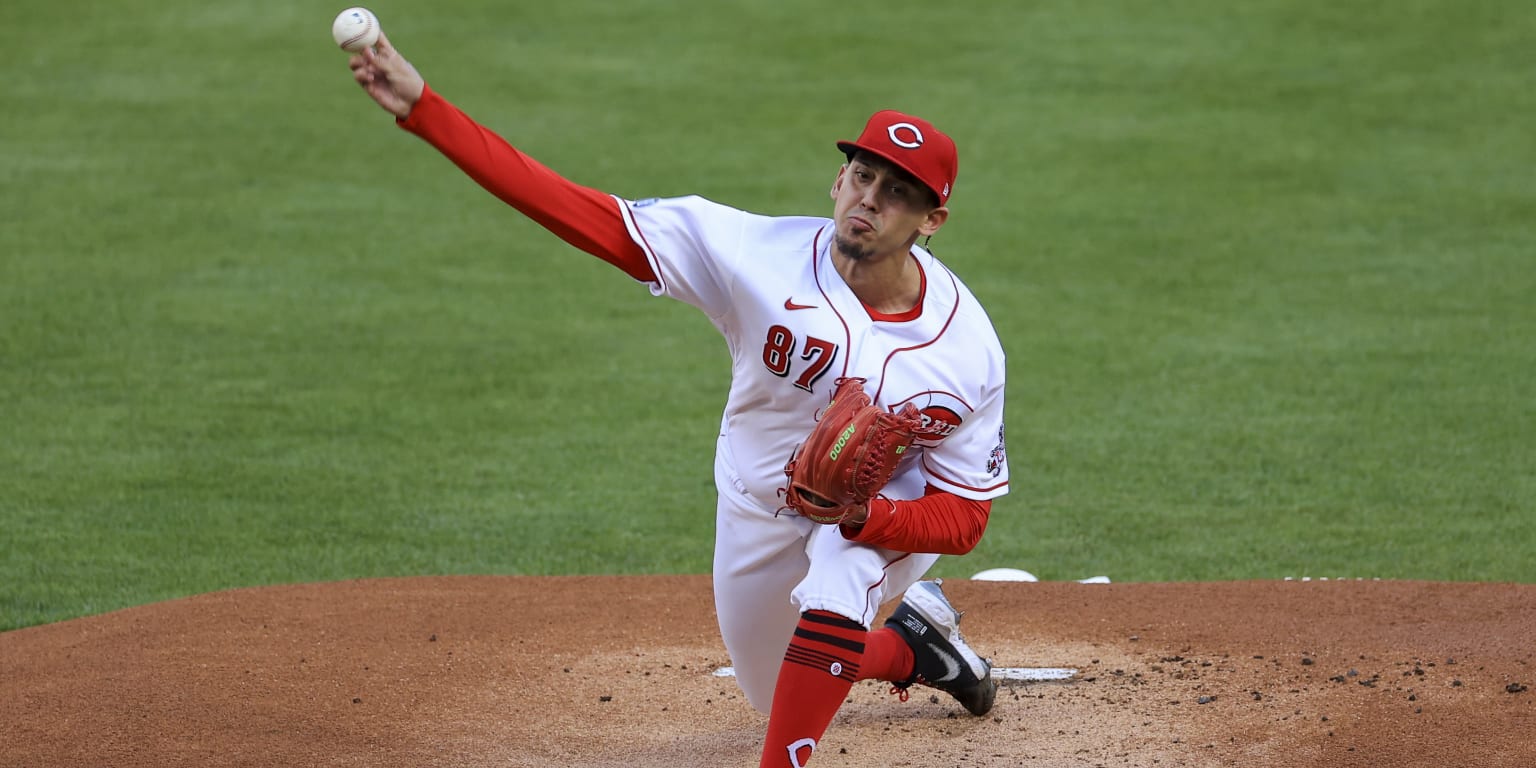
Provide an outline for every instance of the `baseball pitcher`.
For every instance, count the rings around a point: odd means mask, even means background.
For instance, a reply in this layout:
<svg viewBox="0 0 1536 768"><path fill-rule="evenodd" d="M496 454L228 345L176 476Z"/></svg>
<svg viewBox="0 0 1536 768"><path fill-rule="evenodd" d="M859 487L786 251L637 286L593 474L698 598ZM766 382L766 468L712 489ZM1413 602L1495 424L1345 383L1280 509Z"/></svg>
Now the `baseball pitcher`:
<svg viewBox="0 0 1536 768"><path fill-rule="evenodd" d="M1005 356L987 314L960 278L918 243L945 225L959 161L954 141L925 119L891 110L874 113L855 138L836 142L840 162L831 184L832 217L768 217L696 197L630 200L575 184L536 162L428 88L416 69L381 34L376 47L350 57L354 80L405 129L433 146L482 187L574 246L610 263L658 295L697 306L725 339L733 360L730 389L716 440L714 471L718 495L713 577L719 627L747 700L768 717L760 766L804 767L856 680L884 680L905 701L908 686L922 684L947 692L974 716L989 712L996 694L990 666L959 634L959 616L935 581L920 581L941 554L965 554L980 541L993 499L1007 493L1009 474L1003 443ZM883 603L902 600L882 627L871 626Z"/></svg>

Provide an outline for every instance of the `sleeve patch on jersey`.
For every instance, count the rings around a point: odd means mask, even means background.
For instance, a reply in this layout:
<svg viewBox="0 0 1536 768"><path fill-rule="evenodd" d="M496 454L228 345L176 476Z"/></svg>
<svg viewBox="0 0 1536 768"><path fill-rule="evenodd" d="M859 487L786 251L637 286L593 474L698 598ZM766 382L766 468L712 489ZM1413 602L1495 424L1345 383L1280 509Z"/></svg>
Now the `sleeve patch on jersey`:
<svg viewBox="0 0 1536 768"><path fill-rule="evenodd" d="M995 447L991 450L987 464L987 470L994 479L999 476L1006 461L1006 454L1004 432L1004 427L1000 426L998 433L998 442Z"/></svg>
<svg viewBox="0 0 1536 768"><path fill-rule="evenodd" d="M649 206L659 202L661 198L657 197L653 197L640 200L633 203L633 207L640 208Z"/></svg>

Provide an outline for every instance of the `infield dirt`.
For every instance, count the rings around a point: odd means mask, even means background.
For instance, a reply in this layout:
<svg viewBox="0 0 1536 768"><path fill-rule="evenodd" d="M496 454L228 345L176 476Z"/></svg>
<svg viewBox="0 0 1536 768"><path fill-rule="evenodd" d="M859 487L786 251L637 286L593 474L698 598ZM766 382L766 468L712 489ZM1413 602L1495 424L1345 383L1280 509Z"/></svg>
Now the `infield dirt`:
<svg viewBox="0 0 1536 768"><path fill-rule="evenodd" d="M431 577L236 589L0 634L0 764L4 766L755 766L764 720L716 670L730 663L717 636L708 576L647 577ZM1066 667L1080 670L1070 681L1009 683L990 716L972 718L946 697L918 687L904 704L873 682L856 684L810 766L1057 766L1529 767L1536 758L1536 585L1358 581L1143 584L1004 583L946 581L972 646L1002 667Z"/></svg>

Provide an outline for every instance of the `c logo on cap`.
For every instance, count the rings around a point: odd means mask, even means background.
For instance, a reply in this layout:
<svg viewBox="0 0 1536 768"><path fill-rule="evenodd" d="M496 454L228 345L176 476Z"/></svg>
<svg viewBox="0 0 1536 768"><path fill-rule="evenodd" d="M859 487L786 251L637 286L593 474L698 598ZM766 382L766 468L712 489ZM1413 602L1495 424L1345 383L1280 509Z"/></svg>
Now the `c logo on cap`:
<svg viewBox="0 0 1536 768"><path fill-rule="evenodd" d="M886 130L892 143L904 148L913 149L919 148L924 142L924 138L921 132L915 125L905 122L891 124ZM904 140L897 133L904 129L911 134L911 140Z"/></svg>

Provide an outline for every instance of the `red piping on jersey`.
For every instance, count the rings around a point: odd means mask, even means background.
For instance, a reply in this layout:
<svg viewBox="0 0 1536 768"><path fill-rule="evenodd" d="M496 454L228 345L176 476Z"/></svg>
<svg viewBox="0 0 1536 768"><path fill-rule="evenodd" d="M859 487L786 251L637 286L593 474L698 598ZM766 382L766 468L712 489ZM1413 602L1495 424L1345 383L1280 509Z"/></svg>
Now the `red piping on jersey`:
<svg viewBox="0 0 1536 768"><path fill-rule="evenodd" d="M951 392L938 390L926 390L921 392L915 393L910 397L900 402L891 404L890 408L894 410L899 408L903 403L910 402L918 398L926 395L939 394L945 395L953 398L967 408L969 412L974 412L974 407L963 398Z"/></svg>
<svg viewBox="0 0 1536 768"><path fill-rule="evenodd" d="M845 349L852 349L851 330L842 313L831 299L820 277L820 267L821 239L823 234L827 229L826 225L817 232L814 239L811 253L813 273L818 290L826 303L837 317L844 330L845 336ZM842 362L842 376L848 376L849 355L844 354Z"/></svg>
<svg viewBox="0 0 1536 768"><path fill-rule="evenodd" d="M630 238L617 201L607 193L573 183L516 149L500 136L476 122L430 88L424 87L422 96L406 118L397 120L398 125L432 145L486 190L571 245L609 262L642 283L656 280L656 274L641 247Z"/></svg>
<svg viewBox="0 0 1536 768"><path fill-rule="evenodd" d="M660 284L664 293L666 290L666 282L662 276L663 272L659 267L660 259L656 256L654 247L650 245L648 238L643 230L635 219L627 203L621 205L621 213L626 223L633 225L633 231L637 233L642 242L641 246L644 256L656 282Z"/></svg>
<svg viewBox="0 0 1536 768"><path fill-rule="evenodd" d="M986 487L976 487L957 482L935 470L927 460L926 451L921 457L922 467L931 475L947 483L956 487L979 493L987 493L1008 485L1007 481L1002 482Z"/></svg>
<svg viewBox="0 0 1536 768"><path fill-rule="evenodd" d="M916 350L935 343L948 330L958 312L960 302L957 300L951 308L940 329L932 338L924 342L908 347L894 349L887 356L882 366L880 382L875 392L871 393L872 399L878 402L886 379L885 372L894 356L902 352ZM813 271L821 294L838 317L845 331L845 338L848 348L852 348L851 330L846 320L828 295L821 281L820 266L820 239L825 226L817 235L813 244ZM918 308L922 308L926 299L926 270L922 270L923 276L923 294L920 298ZM948 273L954 293L958 296L959 292L955 277L952 273ZM843 364L843 375L848 376L848 359L846 355Z"/></svg>
<svg viewBox="0 0 1536 768"><path fill-rule="evenodd" d="M866 615L871 615L879 609L879 603L874 597L876 590L887 581L887 572L892 565L910 556L910 553L903 553L898 557L890 561L883 567L881 578L866 590L866 607L864 611Z"/></svg>
<svg viewBox="0 0 1536 768"><path fill-rule="evenodd" d="M887 356L881 371L880 384L872 395L873 400L878 401L886 379L885 372L894 357L901 352L916 350L936 343L947 331L958 312L960 302L956 300L951 308L949 315L945 319L940 329L932 338L925 342L908 347L894 349ZM958 285L955 285L955 277L951 272L949 276L955 296L959 295Z"/></svg>

